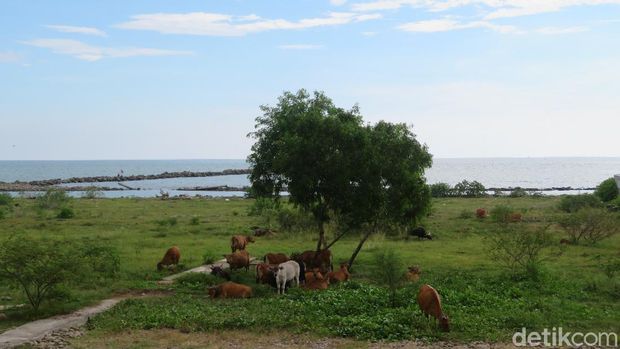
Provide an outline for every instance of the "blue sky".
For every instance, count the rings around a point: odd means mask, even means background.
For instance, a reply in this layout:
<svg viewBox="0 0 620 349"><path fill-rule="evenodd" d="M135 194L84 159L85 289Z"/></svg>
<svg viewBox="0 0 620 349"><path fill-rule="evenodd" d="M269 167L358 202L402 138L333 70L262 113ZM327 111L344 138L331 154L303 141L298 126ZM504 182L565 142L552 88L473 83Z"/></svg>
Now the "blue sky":
<svg viewBox="0 0 620 349"><path fill-rule="evenodd" d="M282 91L302 88L324 90L339 106L349 107L358 102L366 121L407 122L436 157L580 156L620 156L620 0L200 0L64 1L2 0L0 8L0 159L157 159L180 158L245 158L253 141L245 136L251 131L261 104L273 104Z"/></svg>

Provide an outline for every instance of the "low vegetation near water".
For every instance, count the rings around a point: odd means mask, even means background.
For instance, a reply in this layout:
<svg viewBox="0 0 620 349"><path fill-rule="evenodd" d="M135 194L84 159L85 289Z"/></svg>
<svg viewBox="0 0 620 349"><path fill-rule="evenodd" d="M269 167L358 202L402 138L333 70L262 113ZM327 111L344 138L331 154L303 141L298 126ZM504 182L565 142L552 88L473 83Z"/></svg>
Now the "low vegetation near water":
<svg viewBox="0 0 620 349"><path fill-rule="evenodd" d="M310 292L292 289L289 295L279 297L266 286L255 287L255 298L247 300L209 300L205 288L220 281L210 276L192 276L172 286L158 286L155 282L169 272L156 272L156 264L169 246L178 245L182 252L180 269L201 265L205 256L212 259L229 252L230 235L249 232L249 227L269 222L278 232L272 236L259 238L249 248L250 255L259 257L268 252L298 252L316 247L316 228L304 225L305 219L287 205L267 216L251 214L255 201L244 199L201 199L179 200L135 199L76 199L71 202L74 218L59 219L56 209L41 209L36 200L13 199L5 217L0 222L3 240L11 234L22 234L31 238L78 242L87 237L96 240L100 249L118 257L118 271L95 282L69 282L61 288L63 297L42 302L37 313L26 307L4 310L9 319L0 321L0 330L36 318L69 311L112 295L135 289L172 288L173 295L164 298L127 300L112 310L93 319L89 324L94 336L127 329L172 328L191 331L240 328L252 331L271 328L361 339L401 339L414 338L506 341L517 328L537 329L558 326L573 330L619 331L620 289L618 266L620 240L617 234L593 244L559 245L560 239L568 237L566 231L556 222L569 215L558 208L561 198L542 197L510 198L434 198L431 213L422 223L433 234L434 240L407 239L404 232L385 230L372 235L360 253L352 274L353 282L320 292ZM508 270L489 250L488 238L503 231L501 225L490 218L475 218L476 208L491 210L496 207L503 207L522 214L522 223L509 223L510 229L547 227L551 245L542 250L537 263L515 271ZM444 309L451 319L453 331L444 334L421 315L414 299L421 283L432 284L443 297ZM376 255L391 249L405 266L419 265L423 275L418 283L399 282L392 298L383 275L378 275ZM348 258L358 243L359 235L350 233L332 247L335 264ZM22 292L2 281L0 291L2 305L28 303ZM253 272L235 271L232 279L254 286ZM327 236L338 234L328 226ZM88 268L101 268L99 261Z"/></svg>

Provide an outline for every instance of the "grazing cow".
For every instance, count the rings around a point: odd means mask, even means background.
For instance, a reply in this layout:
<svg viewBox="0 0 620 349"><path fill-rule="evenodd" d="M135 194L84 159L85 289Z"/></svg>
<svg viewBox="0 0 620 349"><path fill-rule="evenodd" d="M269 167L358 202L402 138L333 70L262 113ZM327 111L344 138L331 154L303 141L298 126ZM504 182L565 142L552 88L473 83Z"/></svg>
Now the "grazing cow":
<svg viewBox="0 0 620 349"><path fill-rule="evenodd" d="M522 219L522 214L520 213L511 213L508 218L510 222L517 223L515 222L520 222Z"/></svg>
<svg viewBox="0 0 620 349"><path fill-rule="evenodd" d="M292 254L291 259L300 263L305 263L306 268L320 268L321 272L325 273L329 271L333 271L332 258L331 251L326 249L327 250L321 250L317 255L317 252L312 250L305 251L300 254Z"/></svg>
<svg viewBox="0 0 620 349"><path fill-rule="evenodd" d="M477 210L476 208L476 217L482 219L487 217L487 213L486 209L482 208L478 208Z"/></svg>
<svg viewBox="0 0 620 349"><path fill-rule="evenodd" d="M304 288L311 290L323 290L328 288L329 284L329 279L325 277L319 272L318 272L314 274L314 278L310 281L306 280L306 282L304 286Z"/></svg>
<svg viewBox="0 0 620 349"><path fill-rule="evenodd" d="M280 264L285 262L289 260L289 257L282 253L267 253L264 257L263 259L265 263L272 264Z"/></svg>
<svg viewBox="0 0 620 349"><path fill-rule="evenodd" d="M172 265L176 266L179 262L180 258L180 251L178 247L177 246L173 246L167 250L164 256L161 261L157 264L157 270L160 271L165 267L168 267Z"/></svg>
<svg viewBox="0 0 620 349"><path fill-rule="evenodd" d="M251 243L255 242L254 238L250 236L236 235L231 238L231 247L232 253L233 253L238 250L245 250L247 245Z"/></svg>
<svg viewBox="0 0 620 349"><path fill-rule="evenodd" d="M427 239L432 240L432 236L430 232L428 232L422 227L416 227L418 228L411 229L409 230L408 235L410 236L414 236L418 237L419 240L423 239Z"/></svg>
<svg viewBox="0 0 620 349"><path fill-rule="evenodd" d="M327 278L329 281L329 283L335 283L347 281L350 279L350 274L348 270L348 264L343 262L340 266L340 270L327 273Z"/></svg>
<svg viewBox="0 0 620 349"><path fill-rule="evenodd" d="M438 293L432 286L426 284L421 286L417 299L420 308L423 313L426 317L433 316L439 323L439 327L442 331L449 332L449 318L443 312L441 304L441 299Z"/></svg>
<svg viewBox="0 0 620 349"><path fill-rule="evenodd" d="M228 281L216 286L208 288L210 298L248 298L252 296L252 288L248 286Z"/></svg>
<svg viewBox="0 0 620 349"><path fill-rule="evenodd" d="M415 282L419 281L421 273L421 272L420 268L416 266L411 266L413 267L408 267L408 272L406 273L406 277L408 281Z"/></svg>
<svg viewBox="0 0 620 349"><path fill-rule="evenodd" d="M230 254L224 255L227 262L230 266L231 271L236 269L245 268L248 272L250 261L249 254L246 250L241 250Z"/></svg>
<svg viewBox="0 0 620 349"><path fill-rule="evenodd" d="M211 269L211 275L214 275L218 277L221 277L229 281L231 280L230 274L220 266L213 266Z"/></svg>
<svg viewBox="0 0 620 349"><path fill-rule="evenodd" d="M300 271L300 267L298 263L294 261L288 261L278 265L276 269L274 269L274 275L276 279L277 289L279 294L284 294L285 290L286 282L294 280L296 281L296 285L299 286L300 285L299 276Z"/></svg>

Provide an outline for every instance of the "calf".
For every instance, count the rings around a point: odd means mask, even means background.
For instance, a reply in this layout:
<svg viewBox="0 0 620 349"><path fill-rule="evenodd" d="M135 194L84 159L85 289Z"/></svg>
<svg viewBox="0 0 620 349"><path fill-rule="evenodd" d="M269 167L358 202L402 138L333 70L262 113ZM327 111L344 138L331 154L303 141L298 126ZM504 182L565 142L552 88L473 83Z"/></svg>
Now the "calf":
<svg viewBox="0 0 620 349"><path fill-rule="evenodd" d="M298 263L294 261L288 261L278 265L278 266L274 271L274 275L276 279L277 288L279 294L284 294L285 290L286 282L289 281L295 280L298 287L300 283L299 279L300 267Z"/></svg>
<svg viewBox="0 0 620 349"><path fill-rule="evenodd" d="M348 264L343 262L340 266L340 270L327 273L327 278L329 281L329 283L336 283L341 282L348 281L350 277L350 274L348 270Z"/></svg>
<svg viewBox="0 0 620 349"><path fill-rule="evenodd" d="M329 284L329 279L324 277L320 272L318 272L314 274L314 279L310 281L306 280L306 285L305 283L304 288L311 290L323 290L328 288Z"/></svg>
<svg viewBox="0 0 620 349"><path fill-rule="evenodd" d="M161 261L157 264L157 270L160 271L165 267L171 266L172 265L176 266L178 263L180 259L180 251L178 247L177 246L173 246L167 250L164 256Z"/></svg>
<svg viewBox="0 0 620 349"><path fill-rule="evenodd" d="M418 228L411 229L409 230L408 235L410 236L414 236L418 237L419 240L423 239L427 239L432 240L432 236L430 232L428 232L422 227L416 227Z"/></svg>
<svg viewBox="0 0 620 349"><path fill-rule="evenodd" d="M483 208L479 208L477 209L476 210L476 217L482 219L487 217L487 211Z"/></svg>
<svg viewBox="0 0 620 349"><path fill-rule="evenodd" d="M231 280L230 275L229 273L220 266L213 266L211 269L211 275L214 275L218 277L221 277L229 281Z"/></svg>
<svg viewBox="0 0 620 349"><path fill-rule="evenodd" d="M228 281L213 287L209 287L208 291L210 298L248 298L252 296L252 289L248 286Z"/></svg>
<svg viewBox="0 0 620 349"><path fill-rule="evenodd" d="M305 283L311 283L315 281L317 279L323 279L324 277L319 268L313 268L308 271L307 270L304 274Z"/></svg>
<svg viewBox="0 0 620 349"><path fill-rule="evenodd" d="M231 249L232 253L233 253L238 250L245 250L247 245L251 243L255 242L254 238L250 236L236 235L231 238Z"/></svg>
<svg viewBox="0 0 620 349"><path fill-rule="evenodd" d="M438 293L432 286L426 284L421 286L417 299L420 308L423 313L426 317L433 316L439 323L439 327L442 331L449 332L449 318L443 312L441 304L441 299Z"/></svg>
<svg viewBox="0 0 620 349"><path fill-rule="evenodd" d="M413 267L408 267L408 272L406 273L406 277L408 281L415 282L419 281L421 272L419 267L415 266L411 266Z"/></svg>
<svg viewBox="0 0 620 349"><path fill-rule="evenodd" d="M288 256L282 253L267 253L264 257L263 259L265 263L272 264L280 264L285 262L289 260Z"/></svg>
<svg viewBox="0 0 620 349"><path fill-rule="evenodd" d="M247 251L243 250L242 251L238 251L231 254L224 255L227 262L230 266L231 271L237 269L245 268L248 272L250 263L249 254Z"/></svg>

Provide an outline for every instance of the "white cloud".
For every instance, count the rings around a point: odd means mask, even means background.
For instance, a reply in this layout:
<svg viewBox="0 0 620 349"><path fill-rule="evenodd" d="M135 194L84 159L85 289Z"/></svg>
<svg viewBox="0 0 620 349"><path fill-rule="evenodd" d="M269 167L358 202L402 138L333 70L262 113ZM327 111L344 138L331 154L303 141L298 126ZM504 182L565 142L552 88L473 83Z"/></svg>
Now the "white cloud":
<svg viewBox="0 0 620 349"><path fill-rule="evenodd" d="M589 31L589 28L584 26L576 26L572 27L546 27L537 29L536 32L539 33L549 35L555 35L568 34L584 32Z"/></svg>
<svg viewBox="0 0 620 349"><path fill-rule="evenodd" d="M71 26L63 25L46 25L46 27L60 32L81 34L98 36L102 37L106 37L107 35L105 32L99 29L90 27Z"/></svg>
<svg viewBox="0 0 620 349"><path fill-rule="evenodd" d="M370 37L373 36L377 35L377 32L370 31L366 31L361 33L362 35Z"/></svg>
<svg viewBox="0 0 620 349"><path fill-rule="evenodd" d="M335 26L381 18L381 14L364 14L345 12L332 12L323 17L304 19L293 21L282 19L264 19L254 15L240 17L216 13L194 12L192 13L166 13L144 14L133 16L130 21L115 25L119 28L134 30L149 30L167 34L203 35L208 36L241 36L251 33L274 30L293 30L327 26Z"/></svg>
<svg viewBox="0 0 620 349"><path fill-rule="evenodd" d="M59 54L69 55L82 60L91 61L96 61L105 58L115 58L141 56L161 56L184 55L192 54L192 52L186 51L166 50L162 49L144 48L129 47L121 48L93 46L76 40L62 39L36 39L24 42L24 44L41 48L46 48L52 50L52 52Z"/></svg>
<svg viewBox="0 0 620 349"><path fill-rule="evenodd" d="M5 51L7 52L0 52L0 63L19 63L22 61L22 57L18 54L10 51Z"/></svg>
<svg viewBox="0 0 620 349"><path fill-rule="evenodd" d="M475 21L466 23L462 23L449 19L439 19L435 20L429 20L407 23L399 26L398 28L404 31L411 32L420 32L424 33L441 32L477 28L485 28L502 33L519 33L516 27L508 25L499 25L484 21Z"/></svg>
<svg viewBox="0 0 620 349"><path fill-rule="evenodd" d="M348 1L346 0L330 0L330 4L335 6L339 6L343 5Z"/></svg>
<svg viewBox="0 0 620 349"><path fill-rule="evenodd" d="M289 50L313 50L322 49L323 47L322 45L302 44L291 44L287 45L280 45L279 47L280 49Z"/></svg>

